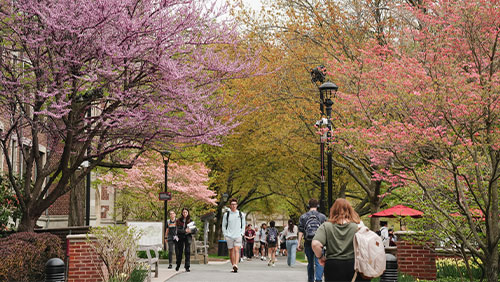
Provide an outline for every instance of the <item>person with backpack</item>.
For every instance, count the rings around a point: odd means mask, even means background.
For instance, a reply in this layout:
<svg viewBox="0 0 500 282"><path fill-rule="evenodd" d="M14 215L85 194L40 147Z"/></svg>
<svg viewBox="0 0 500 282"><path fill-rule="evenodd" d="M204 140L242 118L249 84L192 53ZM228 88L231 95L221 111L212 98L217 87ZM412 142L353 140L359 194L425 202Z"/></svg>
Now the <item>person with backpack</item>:
<svg viewBox="0 0 500 282"><path fill-rule="evenodd" d="M236 199L230 199L230 210L226 212L223 216L222 228L223 234L227 243L228 248L231 262L232 266L232 272L238 272L238 263L240 259L240 250L242 246L242 238L245 232L245 215L241 211L237 210L238 203Z"/></svg>
<svg viewBox="0 0 500 282"><path fill-rule="evenodd" d="M326 221L326 216L318 211L317 212L317 208L319 203L316 199L310 199L308 206L310 210L302 215L299 219L299 224L298 245L297 250L302 250L301 246L302 238L304 238L304 249L308 262L307 268L308 276L308 282L322 281L323 271L323 266L319 264L318 259L314 255L311 245L312 240L314 237L316 232L320 225Z"/></svg>
<svg viewBox="0 0 500 282"><path fill-rule="evenodd" d="M385 247L388 247L389 245L389 235L388 231L387 222L385 221L381 221L380 224L381 225L380 232L380 236Z"/></svg>
<svg viewBox="0 0 500 282"><path fill-rule="evenodd" d="M355 273L354 267L355 261L355 254L353 240L358 229L358 225L360 222L360 218L346 199L338 198L334 203L330 211L330 215L328 221L321 225L317 230L312 242L312 248L315 256L324 267L325 281L340 282L352 281ZM371 281L365 280L359 275L355 281Z"/></svg>
<svg viewBox="0 0 500 282"><path fill-rule="evenodd" d="M266 236L266 240L268 247L269 259L268 266L275 266L276 256L276 251L278 243L279 232L278 231L275 227L275 221L270 221L269 224L270 227L267 229Z"/></svg>
<svg viewBox="0 0 500 282"><path fill-rule="evenodd" d="M176 241L174 241L174 236L177 232L176 228L176 215L174 211L170 210L169 214L170 218L167 223L167 227L165 233L165 241L167 242L168 246L168 258L169 264L168 269L172 269L172 264L173 254L175 253L175 249Z"/></svg>

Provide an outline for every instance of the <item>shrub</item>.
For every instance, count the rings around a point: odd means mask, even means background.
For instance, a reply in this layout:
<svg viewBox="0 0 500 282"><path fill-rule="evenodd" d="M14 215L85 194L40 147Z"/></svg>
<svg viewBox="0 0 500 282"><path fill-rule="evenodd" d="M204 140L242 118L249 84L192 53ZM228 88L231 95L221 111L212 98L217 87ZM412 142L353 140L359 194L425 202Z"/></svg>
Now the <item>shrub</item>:
<svg viewBox="0 0 500 282"><path fill-rule="evenodd" d="M45 264L51 258L57 257L64 260L64 254L59 237L49 233L39 234L28 232L20 232L5 238L0 239L0 256L2 259L2 263L0 263L0 281L43 281L45 278Z"/></svg>
<svg viewBox="0 0 500 282"><path fill-rule="evenodd" d="M116 225L114 226L96 227L90 229L90 233L96 237L95 243L89 236L88 239L90 245L104 263L107 271L100 273L104 281L128 281L132 273L139 265L137 255L137 243L141 235L136 229L120 225Z"/></svg>

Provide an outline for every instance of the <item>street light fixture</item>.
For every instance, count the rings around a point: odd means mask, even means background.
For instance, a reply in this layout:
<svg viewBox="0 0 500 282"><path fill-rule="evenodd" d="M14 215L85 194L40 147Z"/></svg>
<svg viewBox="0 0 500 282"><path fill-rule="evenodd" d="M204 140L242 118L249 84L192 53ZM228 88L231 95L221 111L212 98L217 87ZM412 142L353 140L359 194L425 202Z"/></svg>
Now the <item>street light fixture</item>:
<svg viewBox="0 0 500 282"><path fill-rule="evenodd" d="M332 98L336 98L336 93L338 89L337 85L329 81L319 85L320 97L325 100L322 101L326 107L327 123L328 130L327 132L326 141L327 143L331 142L331 135L332 125L331 121L332 107L333 103ZM333 176L332 169L332 151L330 146L328 146L327 153L327 168L328 190L328 209L333 205L333 184L332 180ZM321 200L324 203L324 193ZM322 193L324 192L324 184L322 184L323 188ZM324 210L326 213L329 209Z"/></svg>
<svg viewBox="0 0 500 282"><path fill-rule="evenodd" d="M162 157L164 165L164 180L165 184L164 189L165 194L167 194L167 190L168 170L168 164L170 159L171 153L171 151L167 150L161 150L163 151L159 151ZM167 199L165 200L164 201L164 219L163 230L162 237L165 232L166 232L166 228L168 228L168 199ZM163 240L163 248L165 252L167 248L166 240Z"/></svg>

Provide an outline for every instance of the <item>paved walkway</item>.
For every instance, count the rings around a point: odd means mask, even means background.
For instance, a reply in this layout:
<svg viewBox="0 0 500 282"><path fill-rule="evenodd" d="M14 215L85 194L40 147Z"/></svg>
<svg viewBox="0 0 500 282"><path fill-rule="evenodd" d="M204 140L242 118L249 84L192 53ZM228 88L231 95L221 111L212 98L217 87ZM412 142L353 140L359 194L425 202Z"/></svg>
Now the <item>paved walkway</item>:
<svg viewBox="0 0 500 282"><path fill-rule="evenodd" d="M167 269L168 265L160 265L159 273L159 277L152 279L152 282L213 282L227 281L248 282L276 282L278 281L307 282L307 272L305 263L297 262L294 267L289 267L286 263L286 257L279 256L274 268L267 266L267 262L255 259L251 261L245 261L238 264L239 268L238 273L231 273L232 268L229 261L221 262L209 262L209 264L195 264L191 265L191 272L185 272L182 264L180 272L176 272L175 270Z"/></svg>

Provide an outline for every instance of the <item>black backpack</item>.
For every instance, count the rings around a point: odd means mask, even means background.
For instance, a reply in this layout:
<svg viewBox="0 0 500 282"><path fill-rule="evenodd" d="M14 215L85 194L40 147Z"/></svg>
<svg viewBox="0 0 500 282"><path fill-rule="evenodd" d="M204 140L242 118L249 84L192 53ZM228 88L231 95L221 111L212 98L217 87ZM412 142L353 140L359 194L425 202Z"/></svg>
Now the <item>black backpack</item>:
<svg viewBox="0 0 500 282"><path fill-rule="evenodd" d="M272 227L267 231L267 235L266 239L267 243L276 243L277 241L278 233L276 229L277 228Z"/></svg>
<svg viewBox="0 0 500 282"><path fill-rule="evenodd" d="M241 211L238 210L240 219L240 228L243 228L243 225L242 220L243 220ZM226 214L226 229L228 228L228 224L229 214L230 211L227 211Z"/></svg>
<svg viewBox="0 0 500 282"><path fill-rule="evenodd" d="M313 239L315 234L321 223L319 219L319 213L317 213L311 212L307 218L306 221L304 229L305 231L305 239L309 241Z"/></svg>

